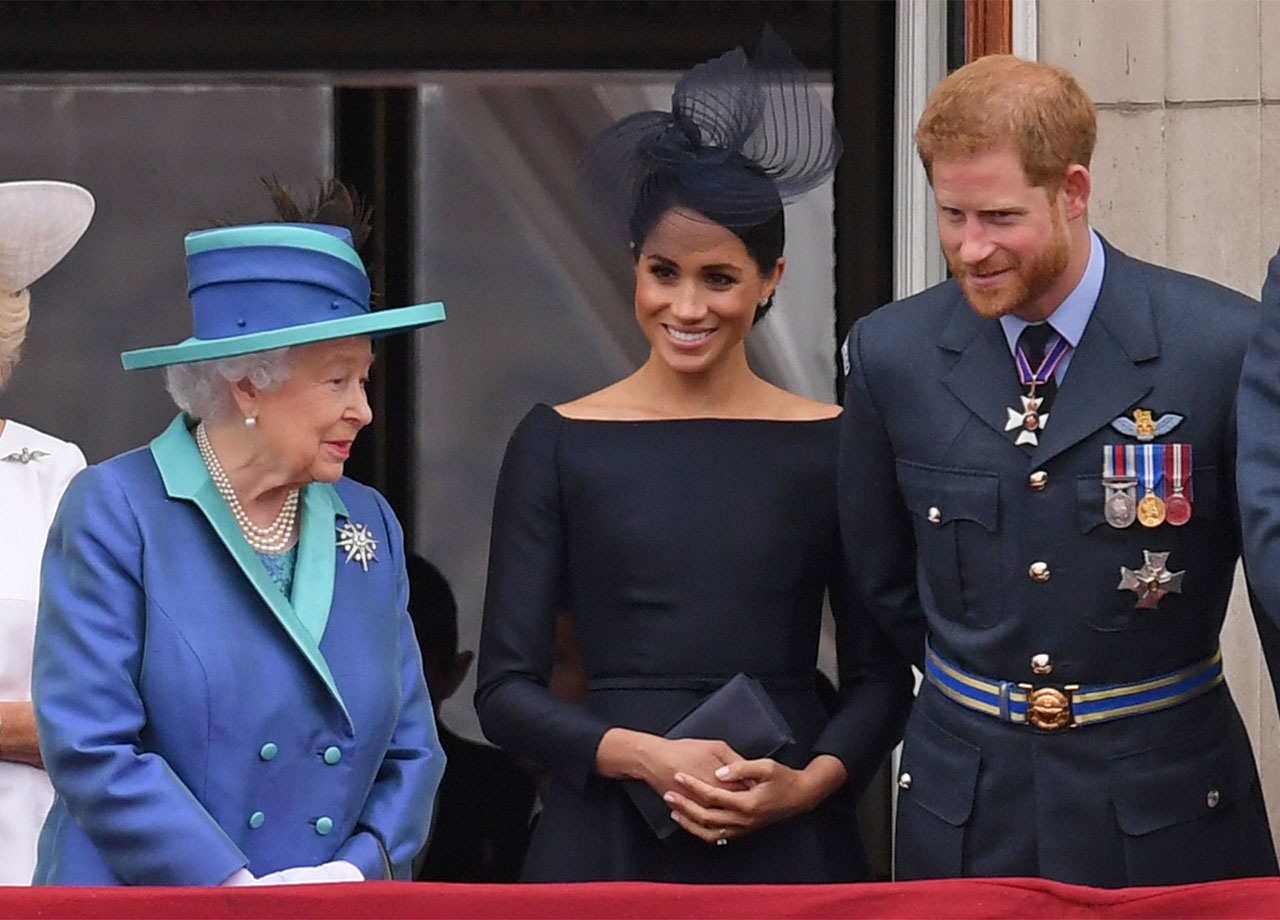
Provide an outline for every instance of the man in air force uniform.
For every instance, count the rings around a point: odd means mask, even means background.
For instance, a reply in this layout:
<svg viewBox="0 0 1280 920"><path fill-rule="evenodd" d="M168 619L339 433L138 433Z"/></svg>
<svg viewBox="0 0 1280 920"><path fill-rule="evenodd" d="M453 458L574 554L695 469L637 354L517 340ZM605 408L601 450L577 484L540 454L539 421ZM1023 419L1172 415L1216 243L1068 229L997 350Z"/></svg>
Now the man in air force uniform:
<svg viewBox="0 0 1280 920"><path fill-rule="evenodd" d="M1094 106L1072 77L1061 69L996 55L960 68L934 90L915 136L937 200L940 240L954 279L877 311L856 324L847 343L848 383L841 465L841 518L852 569L878 616L911 648L926 677L909 724L900 767L896 861L898 877L1039 876L1094 886L1150 885L1276 873L1276 861L1249 742L1223 678L1218 640L1240 547L1235 478L1236 386L1245 346L1259 315L1255 301L1210 282L1132 259L1088 227L1089 163L1097 131Z"/></svg>

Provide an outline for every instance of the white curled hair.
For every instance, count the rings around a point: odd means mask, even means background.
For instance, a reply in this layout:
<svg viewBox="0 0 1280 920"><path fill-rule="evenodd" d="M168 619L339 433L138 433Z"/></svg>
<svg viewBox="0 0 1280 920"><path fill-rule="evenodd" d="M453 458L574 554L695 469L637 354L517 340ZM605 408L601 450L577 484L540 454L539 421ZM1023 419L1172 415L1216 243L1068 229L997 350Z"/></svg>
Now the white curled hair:
<svg viewBox="0 0 1280 920"><path fill-rule="evenodd" d="M6 384L20 358L21 348L25 338L29 317L29 292L25 289L14 295L0 291L0 390Z"/></svg>
<svg viewBox="0 0 1280 920"><path fill-rule="evenodd" d="M231 391L231 386L246 378L257 390L272 390L288 380L295 368L290 346L246 355L171 365L166 368L166 388L177 406L193 418L212 421L222 421L232 416L237 410Z"/></svg>

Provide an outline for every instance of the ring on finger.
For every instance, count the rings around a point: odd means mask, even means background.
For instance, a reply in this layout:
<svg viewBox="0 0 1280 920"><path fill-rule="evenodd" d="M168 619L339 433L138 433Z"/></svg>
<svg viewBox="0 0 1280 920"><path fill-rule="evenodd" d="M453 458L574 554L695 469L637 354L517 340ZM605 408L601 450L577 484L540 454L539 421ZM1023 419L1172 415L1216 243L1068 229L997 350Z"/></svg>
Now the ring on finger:
<svg viewBox="0 0 1280 920"><path fill-rule="evenodd" d="M726 846L729 842L727 835L727 828L720 828L719 834L715 840L715 844L718 846Z"/></svg>

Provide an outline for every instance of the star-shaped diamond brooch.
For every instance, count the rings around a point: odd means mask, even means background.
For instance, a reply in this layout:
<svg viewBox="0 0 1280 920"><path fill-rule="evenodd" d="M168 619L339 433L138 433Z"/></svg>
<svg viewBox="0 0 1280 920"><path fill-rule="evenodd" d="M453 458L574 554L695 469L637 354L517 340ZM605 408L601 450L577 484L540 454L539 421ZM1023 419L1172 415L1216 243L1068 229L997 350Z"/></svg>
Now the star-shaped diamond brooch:
<svg viewBox="0 0 1280 920"><path fill-rule="evenodd" d="M1035 446L1039 444L1036 432L1045 428L1050 413L1039 414L1038 410L1043 400L1039 397L1021 395L1020 399L1023 407L1021 412L1013 408L1007 408L1008 417L1005 427L1006 432L1021 429L1015 441L1016 445L1029 444Z"/></svg>
<svg viewBox="0 0 1280 920"><path fill-rule="evenodd" d="M1181 593L1182 581L1185 571L1170 572L1166 566L1170 552L1155 552L1144 550L1144 564L1138 571L1121 566L1121 579L1117 589L1133 591L1138 597L1136 608L1155 609L1162 598L1169 593Z"/></svg>
<svg viewBox="0 0 1280 920"><path fill-rule="evenodd" d="M367 572L371 561L377 561L375 554L378 544L371 532L365 525L348 521L343 526L337 529L338 536L337 544L339 548L347 551L346 562L356 561L360 563L364 571Z"/></svg>

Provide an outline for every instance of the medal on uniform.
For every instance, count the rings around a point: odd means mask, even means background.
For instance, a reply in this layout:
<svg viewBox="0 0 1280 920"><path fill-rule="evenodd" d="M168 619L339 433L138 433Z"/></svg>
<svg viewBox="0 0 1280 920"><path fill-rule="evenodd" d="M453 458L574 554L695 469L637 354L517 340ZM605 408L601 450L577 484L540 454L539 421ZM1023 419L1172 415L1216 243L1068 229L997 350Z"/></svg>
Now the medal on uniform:
<svg viewBox="0 0 1280 920"><path fill-rule="evenodd" d="M1111 527L1122 529L1131 526L1136 519L1137 507L1134 462L1134 445L1103 445L1104 518Z"/></svg>
<svg viewBox="0 0 1280 920"><path fill-rule="evenodd" d="M1029 444L1034 446L1038 444L1037 431L1043 429L1048 419L1048 412L1040 414L1039 409L1042 399L1034 395L1035 389L1033 384L1029 395L1020 396L1022 411L1011 408L1007 409L1008 416L1005 431L1019 430L1014 442L1018 445Z"/></svg>
<svg viewBox="0 0 1280 920"><path fill-rule="evenodd" d="M1007 409L1006 431L1018 430L1015 445L1029 444L1033 446L1038 445L1038 432L1045 428L1050 413L1039 411L1044 399L1036 395L1037 387L1045 385L1071 346L1061 335L1055 333L1051 346L1047 348L1045 356L1037 369L1032 369L1022 348L1018 347L1014 356L1021 384L1028 387L1028 394L1020 396L1021 410L1011 407Z"/></svg>
<svg viewBox="0 0 1280 920"><path fill-rule="evenodd" d="M1191 445L1187 443L1172 443L1164 445L1166 480L1172 494L1166 494L1165 505L1166 522L1175 526L1182 526L1190 520L1192 513L1192 505L1189 495L1191 483Z"/></svg>
<svg viewBox="0 0 1280 920"><path fill-rule="evenodd" d="M1144 550L1144 565L1136 570L1121 566L1121 579L1117 589L1133 591L1137 596L1136 608L1155 609L1160 601L1166 594L1182 592L1182 581L1185 571L1170 572L1167 567L1167 562L1170 552L1155 552Z"/></svg>
<svg viewBox="0 0 1280 920"><path fill-rule="evenodd" d="M1163 445L1139 444L1137 448L1141 482L1145 494L1137 505L1137 519L1144 527L1153 528L1165 522L1166 516L1165 504L1157 493L1158 486L1162 477Z"/></svg>

